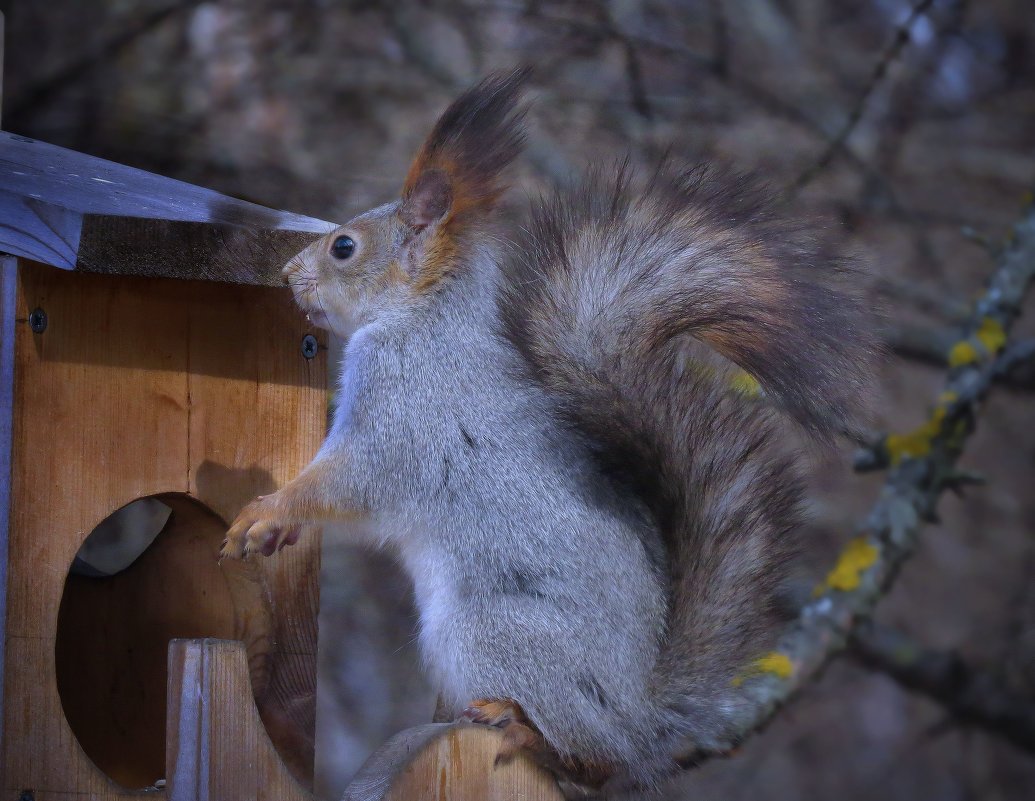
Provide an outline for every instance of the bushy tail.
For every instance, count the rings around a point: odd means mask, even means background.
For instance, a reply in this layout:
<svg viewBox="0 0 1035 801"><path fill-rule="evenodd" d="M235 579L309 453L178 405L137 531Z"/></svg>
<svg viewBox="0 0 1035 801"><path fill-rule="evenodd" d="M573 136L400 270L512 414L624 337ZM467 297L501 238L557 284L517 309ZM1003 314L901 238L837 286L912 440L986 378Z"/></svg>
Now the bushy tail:
<svg viewBox="0 0 1035 801"><path fill-rule="evenodd" d="M762 647L775 626L774 600L798 514L800 484L794 460L776 440L781 407L821 439L849 426L865 394L870 345L859 301L843 287L844 267L797 227L772 217L762 196L742 180L711 176L705 169L678 173L663 168L638 189L630 170L620 165L611 178L597 177L535 205L526 243L506 266L500 301L506 333L524 356L535 377L554 395L567 422L581 431L598 456L602 471L641 497L651 511L668 552L672 610L653 688L664 720L689 747L706 746L725 736L736 707L732 678ZM693 352L696 340L757 378L769 402L758 402L732 391L721 372Z"/></svg>

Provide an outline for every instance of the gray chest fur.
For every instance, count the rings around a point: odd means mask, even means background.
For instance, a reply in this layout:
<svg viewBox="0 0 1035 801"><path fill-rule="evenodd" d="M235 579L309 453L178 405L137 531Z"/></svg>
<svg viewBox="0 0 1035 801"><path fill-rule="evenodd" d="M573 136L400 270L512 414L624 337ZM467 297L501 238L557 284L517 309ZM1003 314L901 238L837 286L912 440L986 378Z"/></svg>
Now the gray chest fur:
<svg viewBox="0 0 1035 801"><path fill-rule="evenodd" d="M427 662L447 695L460 704L474 697L512 697L532 712L542 705L571 703L572 692L595 711L643 698L662 632L665 606L664 584L642 546L645 524L625 505L602 492L584 447L554 421L547 397L521 375L518 355L493 330L492 295L462 286L419 319L383 322L357 332L346 352L333 441L347 441L355 491L373 507L378 537L395 547L414 582L421 619L421 641ZM578 720L546 724L561 741L577 736Z"/></svg>

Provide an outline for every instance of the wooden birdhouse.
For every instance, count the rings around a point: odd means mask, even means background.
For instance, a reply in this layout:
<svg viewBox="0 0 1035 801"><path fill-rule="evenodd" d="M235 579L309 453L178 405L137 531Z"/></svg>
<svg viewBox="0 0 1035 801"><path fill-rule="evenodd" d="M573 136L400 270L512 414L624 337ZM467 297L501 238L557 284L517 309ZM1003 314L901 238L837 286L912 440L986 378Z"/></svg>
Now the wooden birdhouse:
<svg viewBox="0 0 1035 801"><path fill-rule="evenodd" d="M316 452L325 431L327 362L324 333L309 327L278 275L286 260L331 226L320 220L262 208L214 192L0 131L0 600L2 695L0 699L0 800L115 799L148 791L180 800L312 799L320 538L311 536L272 558L219 563L217 556L228 522L254 496L271 492L295 476ZM557 798L552 780L525 760L495 766L498 732L467 726L431 725L400 734L369 761L346 798Z"/></svg>
<svg viewBox="0 0 1035 801"><path fill-rule="evenodd" d="M270 492L294 476L316 452L325 430L326 351L280 284L279 270L289 257L330 226L322 221L269 210L174 181L6 133L0 135L0 249L2 256L2 395L5 488L0 510L8 519L3 727L4 798L32 789L36 797L73 793L109 798L151 786L170 776L165 759L170 737L188 743L183 725L205 726L206 707L167 708L169 684L203 681L207 655L180 645L167 669L169 640L206 637L243 642L241 675L227 676L226 696L249 695L280 759L269 761L304 784L312 781L319 543L314 537L274 559L220 564L216 556L228 522L255 495ZM257 736L239 721L225 733L236 738ZM277 776L253 775L253 782L269 782Z"/></svg>

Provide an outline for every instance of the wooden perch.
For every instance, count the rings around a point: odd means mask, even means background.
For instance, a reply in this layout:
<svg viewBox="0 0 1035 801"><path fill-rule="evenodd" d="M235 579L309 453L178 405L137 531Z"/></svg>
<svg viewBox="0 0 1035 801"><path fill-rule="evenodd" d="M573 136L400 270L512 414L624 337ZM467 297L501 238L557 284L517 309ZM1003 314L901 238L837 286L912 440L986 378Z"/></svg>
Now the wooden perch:
<svg viewBox="0 0 1035 801"><path fill-rule="evenodd" d="M523 754L508 762L496 765L495 760L502 742L500 730L468 723L425 725L404 731L394 737L368 759L345 792L342 801L561 801L562 796L553 778Z"/></svg>
<svg viewBox="0 0 1035 801"><path fill-rule="evenodd" d="M310 801L315 798L290 776L270 742L253 701L245 649L241 642L208 639L172 641L169 650L167 753L169 801ZM562 797L552 777L523 756L501 765L493 764L503 737L498 730L472 724L430 724L397 734L367 761L345 793L343 801L559 801Z"/></svg>
<svg viewBox="0 0 1035 801"><path fill-rule="evenodd" d="M192 185L6 132L0 132L0 251L70 270L161 277L200 279L275 286L281 284L280 269L287 260L319 235L335 227L330 223L292 213L271 210Z"/></svg>

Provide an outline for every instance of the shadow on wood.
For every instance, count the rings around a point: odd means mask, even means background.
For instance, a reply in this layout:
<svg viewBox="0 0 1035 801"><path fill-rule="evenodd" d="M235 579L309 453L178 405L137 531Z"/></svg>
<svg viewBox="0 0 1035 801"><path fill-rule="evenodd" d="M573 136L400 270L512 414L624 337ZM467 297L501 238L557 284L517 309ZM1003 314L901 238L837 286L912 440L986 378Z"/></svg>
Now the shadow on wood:
<svg viewBox="0 0 1035 801"><path fill-rule="evenodd" d="M247 647L251 693L263 704L270 677L273 616L263 574L255 561L218 562L219 548L227 527L224 521L187 495L160 495L157 499L171 509L171 516L153 543L127 568L109 576L68 575L59 613L55 653L57 686L66 717L81 746L94 764L124 788L144 788L164 777L168 642L177 638L216 637L243 641Z"/></svg>

